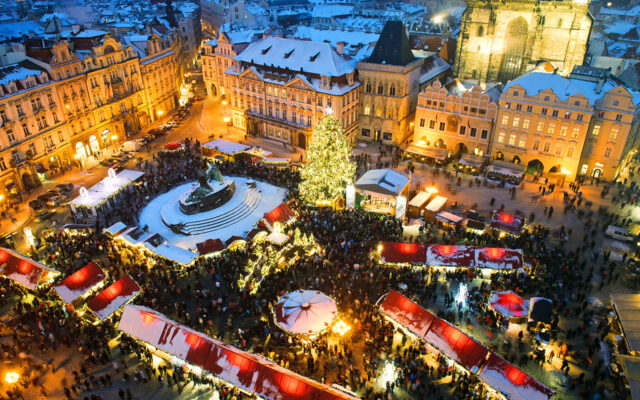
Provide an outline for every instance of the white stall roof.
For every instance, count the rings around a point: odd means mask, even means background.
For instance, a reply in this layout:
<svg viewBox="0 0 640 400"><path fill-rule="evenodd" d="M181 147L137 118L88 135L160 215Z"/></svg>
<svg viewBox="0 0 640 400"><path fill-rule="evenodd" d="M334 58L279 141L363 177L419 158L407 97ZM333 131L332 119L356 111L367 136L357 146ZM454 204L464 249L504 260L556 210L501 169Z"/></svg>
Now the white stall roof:
<svg viewBox="0 0 640 400"><path fill-rule="evenodd" d="M448 199L445 197L440 196L436 196L436 197L432 199L426 207L425 210L432 212L439 212L445 205Z"/></svg>
<svg viewBox="0 0 640 400"><path fill-rule="evenodd" d="M414 196L408 204L409 206L418 207L422 207L429 199L432 195L431 193L425 192L420 192L415 196Z"/></svg>
<svg viewBox="0 0 640 400"><path fill-rule="evenodd" d="M216 150L223 153L231 155L247 151L252 147L223 139L217 139L203 145L204 148L207 148L212 150Z"/></svg>
<svg viewBox="0 0 640 400"><path fill-rule="evenodd" d="M455 224L460 222L463 218L461 217L446 211L441 211L441 212L437 214L436 219L442 220L444 222L450 222Z"/></svg>
<svg viewBox="0 0 640 400"><path fill-rule="evenodd" d="M132 182L140 178L144 173L140 171L130 170L124 170L113 177L108 176L86 191L86 194L81 192L80 195L69 203L76 206L96 207L121 190Z"/></svg>
<svg viewBox="0 0 640 400"><path fill-rule="evenodd" d="M126 229L127 229L127 225L120 221L115 223L107 228L104 229L104 232L109 234L112 236L114 236L122 232Z"/></svg>
<svg viewBox="0 0 640 400"><path fill-rule="evenodd" d="M611 297L614 308L619 320L626 340L631 351L636 352L640 351L640 294L611 294Z"/></svg>
<svg viewBox="0 0 640 400"><path fill-rule="evenodd" d="M374 169L366 172L355 184L356 188L361 190L393 196L397 196L405 188L409 181L409 179L403 175L391 169Z"/></svg>

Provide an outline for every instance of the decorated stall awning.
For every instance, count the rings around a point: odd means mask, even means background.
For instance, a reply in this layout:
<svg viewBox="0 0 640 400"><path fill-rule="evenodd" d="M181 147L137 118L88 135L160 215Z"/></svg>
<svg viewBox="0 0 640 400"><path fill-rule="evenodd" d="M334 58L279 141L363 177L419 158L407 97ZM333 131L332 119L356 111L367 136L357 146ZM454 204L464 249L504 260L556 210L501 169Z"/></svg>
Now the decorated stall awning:
<svg viewBox="0 0 640 400"><path fill-rule="evenodd" d="M382 242L380 255L383 263L412 263L425 264L427 260L426 259L427 246L422 244L408 243Z"/></svg>
<svg viewBox="0 0 640 400"><path fill-rule="evenodd" d="M528 315L529 302L523 299L512 291L505 292L495 292L491 293L490 306L500 313L508 317L523 317Z"/></svg>
<svg viewBox="0 0 640 400"><path fill-rule="evenodd" d="M162 351L203 369L223 380L249 393L253 393L265 399L278 400L351 400L357 398L333 388L297 374L279 366L266 358L243 351L225 343L211 338L180 324L153 310L141 306L127 305L124 309L118 327L123 332L139 340L146 342Z"/></svg>
<svg viewBox="0 0 640 400"><path fill-rule="evenodd" d="M493 215L491 220L490 227L496 230L507 233L512 235L519 236L521 233L524 226L524 219L520 217L505 213L501 212L495 211Z"/></svg>
<svg viewBox="0 0 640 400"><path fill-rule="evenodd" d="M492 352L486 364L479 373L479 378L493 388L502 393L510 399L515 400L548 400L555 394L552 390Z"/></svg>
<svg viewBox="0 0 640 400"><path fill-rule="evenodd" d="M5 277L29 289L34 290L39 286L50 282L56 276L60 273L55 270L23 256L11 250L4 248L0 248L0 275Z"/></svg>
<svg viewBox="0 0 640 400"><path fill-rule="evenodd" d="M200 255L205 255L207 254L221 251L225 249L225 246L220 239L216 238L217 239L207 239L206 241L195 244Z"/></svg>
<svg viewBox="0 0 640 400"><path fill-rule="evenodd" d="M410 243L381 242L380 254L382 263L407 263L422 264L433 266L463 268L477 268L499 270L517 270L523 268L523 257L522 250L518 249L495 248L455 245L426 245Z"/></svg>
<svg viewBox="0 0 640 400"><path fill-rule="evenodd" d="M93 261L69 276L53 287L53 288L61 299L68 304L80 297L103 281L106 276L105 272L98 266L98 264Z"/></svg>
<svg viewBox="0 0 640 400"><path fill-rule="evenodd" d="M121 307L134 298L140 293L141 289L137 283L128 275L121 278L94 297L87 302L87 306L96 316L99 320L103 320L109 317Z"/></svg>
<svg viewBox="0 0 640 400"><path fill-rule="evenodd" d="M380 307L381 311L419 337L423 338L434 320L438 319L435 315L426 310L396 291L391 291L386 296Z"/></svg>
<svg viewBox="0 0 640 400"><path fill-rule="evenodd" d="M484 362L488 353L488 349L471 337L467 335L454 326L441 319L437 319L431 325L429 330L425 336L425 340L440 351L460 364L471 372L476 373Z"/></svg>
<svg viewBox="0 0 640 400"><path fill-rule="evenodd" d="M295 213L291 210L287 204L283 202L283 203L268 213L264 216L263 220L267 228L272 231L274 230L276 224L286 225L295 218Z"/></svg>

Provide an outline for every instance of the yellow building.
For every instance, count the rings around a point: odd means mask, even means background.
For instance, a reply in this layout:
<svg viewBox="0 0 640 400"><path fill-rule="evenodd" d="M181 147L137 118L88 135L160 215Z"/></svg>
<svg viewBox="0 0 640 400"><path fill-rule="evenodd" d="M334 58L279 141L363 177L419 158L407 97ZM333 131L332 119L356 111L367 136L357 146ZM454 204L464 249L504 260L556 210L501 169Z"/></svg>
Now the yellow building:
<svg viewBox="0 0 640 400"><path fill-rule="evenodd" d="M460 32L457 45L454 74L461 80L474 79L481 82L492 81L506 82L533 68L540 61L549 61L564 75L568 75L575 65L581 65L585 54L593 20L589 12L589 0L528 1L516 0L467 0L467 7L462 16Z"/></svg>
<svg viewBox="0 0 640 400"><path fill-rule="evenodd" d="M146 111L152 123L153 122L178 106L178 89L176 76L177 72L176 54L169 41L159 35L155 34L141 34L124 36L124 40L138 53L141 73L144 84Z"/></svg>
<svg viewBox="0 0 640 400"><path fill-rule="evenodd" d="M234 60L232 67L225 72L231 84L227 89L232 109L232 119L234 126L245 129L249 135L259 136L305 148L318 121L329 113L341 121L347 137L354 141L357 128L358 100L358 89L360 85L355 76L355 64L349 56L325 43L274 37L268 37L249 44Z"/></svg>
<svg viewBox="0 0 640 400"><path fill-rule="evenodd" d="M483 91L479 86L465 87L459 81L455 80L445 86L437 81L420 93L417 106L414 125L413 145L419 147L435 147L447 150L453 154L466 153L472 153L476 155L484 155L489 150L493 125L498 113L498 102L487 93Z"/></svg>
<svg viewBox="0 0 640 400"><path fill-rule="evenodd" d="M3 200L8 197L17 196L40 184L49 167L56 168L68 162L68 139L63 132L64 120L54 82L46 70L28 60L0 68L0 183L4 190L0 190Z"/></svg>
<svg viewBox="0 0 640 400"><path fill-rule="evenodd" d="M371 55L363 61L357 64L359 80L363 83L360 89L360 104L359 127L361 140L371 140L387 144L401 144L411 132L411 124L419 90L419 81L422 74L423 59L416 58L412 53L404 26L401 21L388 21L381 34Z"/></svg>

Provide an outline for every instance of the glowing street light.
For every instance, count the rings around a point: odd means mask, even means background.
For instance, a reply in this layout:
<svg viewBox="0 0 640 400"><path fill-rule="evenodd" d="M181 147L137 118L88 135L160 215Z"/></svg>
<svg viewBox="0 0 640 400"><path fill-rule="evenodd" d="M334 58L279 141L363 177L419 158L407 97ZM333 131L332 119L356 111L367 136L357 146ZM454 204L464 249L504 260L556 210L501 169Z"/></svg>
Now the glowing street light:
<svg viewBox="0 0 640 400"><path fill-rule="evenodd" d="M443 16L441 15L437 15L433 17L432 20L433 23L438 24L442 23L443 19Z"/></svg>
<svg viewBox="0 0 640 400"><path fill-rule="evenodd" d="M427 193L432 194L438 193L437 187L436 189L434 186L430 186L432 187L429 187L425 189Z"/></svg>
<svg viewBox="0 0 640 400"><path fill-rule="evenodd" d="M397 372L396 368L393 363L389 362L386 362L383 371L381 375L381 378L382 384L386 385L388 383L392 383L396 381L397 377Z"/></svg>
<svg viewBox="0 0 640 400"><path fill-rule="evenodd" d="M347 332L351 330L351 327L341 320L338 320L334 325L332 329L333 333L339 334L340 336L344 336Z"/></svg>
<svg viewBox="0 0 640 400"><path fill-rule="evenodd" d="M13 384L17 383L20 377L18 373L14 371L10 371L12 372L7 372L5 376L5 382L10 385Z"/></svg>

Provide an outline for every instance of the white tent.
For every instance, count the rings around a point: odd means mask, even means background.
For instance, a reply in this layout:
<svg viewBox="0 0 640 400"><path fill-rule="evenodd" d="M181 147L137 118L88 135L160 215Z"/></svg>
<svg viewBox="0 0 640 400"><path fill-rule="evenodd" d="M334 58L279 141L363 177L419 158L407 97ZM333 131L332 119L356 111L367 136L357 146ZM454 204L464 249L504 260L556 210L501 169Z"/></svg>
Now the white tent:
<svg viewBox="0 0 640 400"><path fill-rule="evenodd" d="M337 310L335 301L323 293L318 291L310 290L299 290L282 296L276 305L275 310L276 323L279 327L288 332L294 334L314 335L320 333L329 327L337 315Z"/></svg>

